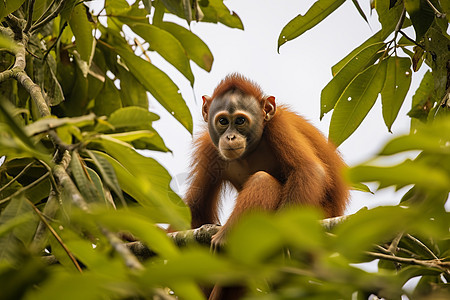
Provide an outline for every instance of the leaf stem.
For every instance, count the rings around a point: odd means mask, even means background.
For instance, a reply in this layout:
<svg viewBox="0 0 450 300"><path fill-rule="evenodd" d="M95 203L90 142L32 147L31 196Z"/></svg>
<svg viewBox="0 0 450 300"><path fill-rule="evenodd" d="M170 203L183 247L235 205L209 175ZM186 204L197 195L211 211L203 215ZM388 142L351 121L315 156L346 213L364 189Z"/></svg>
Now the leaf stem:
<svg viewBox="0 0 450 300"><path fill-rule="evenodd" d="M34 161L25 166L23 170L10 181L7 184L0 188L0 193L7 188L13 183L17 181L29 168L31 168L34 163Z"/></svg>
<svg viewBox="0 0 450 300"><path fill-rule="evenodd" d="M5 198L0 200L0 204L2 204L9 201L13 198L25 191L35 186L40 183L44 180L49 176L49 173L47 171L44 175L30 184L16 191L16 192L9 196Z"/></svg>
<svg viewBox="0 0 450 300"><path fill-rule="evenodd" d="M81 273L83 272L78 262L71 252L67 247L61 238L58 234L48 222L45 217L42 213L30 200L26 199L28 203L32 206L34 210L41 220L50 231L64 250L66 252L78 271Z"/></svg>

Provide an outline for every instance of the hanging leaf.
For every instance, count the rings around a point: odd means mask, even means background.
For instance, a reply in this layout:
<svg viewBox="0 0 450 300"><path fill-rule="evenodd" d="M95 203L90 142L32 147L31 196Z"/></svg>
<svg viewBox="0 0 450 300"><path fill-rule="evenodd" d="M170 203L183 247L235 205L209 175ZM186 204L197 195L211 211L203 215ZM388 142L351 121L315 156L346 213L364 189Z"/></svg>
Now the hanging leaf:
<svg viewBox="0 0 450 300"><path fill-rule="evenodd" d="M127 107L118 109L112 113L108 119L108 125L100 123L95 127L95 130L101 132L107 132L113 130L116 132L144 129L153 129L151 125L153 121L159 120L159 116L143 108L134 106Z"/></svg>
<svg viewBox="0 0 450 300"><path fill-rule="evenodd" d="M384 86L381 92L382 106L383 118L388 129L390 133L392 125L395 120L404 101L410 86L412 77L411 64L411 60L408 58L390 57L387 61L386 78Z"/></svg>
<svg viewBox="0 0 450 300"><path fill-rule="evenodd" d="M334 110L330 125L329 139L333 141L335 145L339 145L349 137L359 126L367 114L373 106L377 98L383 87L385 81L387 61L384 60L379 63L370 67L356 77L349 85L339 99Z"/></svg>
<svg viewBox="0 0 450 300"><path fill-rule="evenodd" d="M169 77L163 72L150 63L138 57L128 49L121 46L119 46L114 49L124 60L132 73L139 81L156 99L166 110L170 113L190 132L192 132L193 126L191 114L177 87Z"/></svg>
<svg viewBox="0 0 450 300"><path fill-rule="evenodd" d="M87 14L87 8L83 3L74 7L69 23L72 31L75 37L76 42L76 46L82 60L86 62L89 66L91 61L94 54L94 44L95 42L92 31L93 29L91 24L88 19Z"/></svg>
<svg viewBox="0 0 450 300"><path fill-rule="evenodd" d="M434 86L432 73L429 71L427 71L424 76L417 90L412 99L412 109L408 112L408 116L421 120L422 122L426 122L430 111L434 105L436 101L434 94Z"/></svg>
<svg viewBox="0 0 450 300"><path fill-rule="evenodd" d="M210 50L206 44L196 35L187 29L177 24L170 22L161 22L160 27L169 32L180 41L188 55L189 58L193 61L200 67L205 70L209 72L211 69L214 58Z"/></svg>
<svg viewBox="0 0 450 300"><path fill-rule="evenodd" d="M282 30L278 38L278 52L280 47L280 46L289 41L294 39L315 26L333 12L345 2L345 0L317 0L311 7L304 16L300 15L291 20Z"/></svg>
<svg viewBox="0 0 450 300"><path fill-rule="evenodd" d="M419 42L428 30L430 27L434 19L434 12L426 0L405 0L404 5L409 15L413 25L416 35L416 41Z"/></svg>
<svg viewBox="0 0 450 300"><path fill-rule="evenodd" d="M125 202L122 191L119 184L116 174L111 164L103 157L90 150L85 150L88 156L90 157L100 173L104 181L111 190L120 198L123 204Z"/></svg>
<svg viewBox="0 0 450 300"><path fill-rule="evenodd" d="M190 82L192 86L194 82L194 77L188 60L187 54L179 41L170 33L153 25L147 24L128 24L133 31L144 39L150 45L150 49L156 51L165 59L184 75Z"/></svg>
<svg viewBox="0 0 450 300"><path fill-rule="evenodd" d="M361 17L365 20L367 24L369 24L368 20L364 12L359 4L357 0L352 0L352 2L355 6L357 10Z"/></svg>
<svg viewBox="0 0 450 300"><path fill-rule="evenodd" d="M363 49L352 58L333 78L324 88L321 93L321 118L328 112L333 109L344 91L350 83L359 73L363 71L376 60L378 52L385 47L385 43L375 43Z"/></svg>

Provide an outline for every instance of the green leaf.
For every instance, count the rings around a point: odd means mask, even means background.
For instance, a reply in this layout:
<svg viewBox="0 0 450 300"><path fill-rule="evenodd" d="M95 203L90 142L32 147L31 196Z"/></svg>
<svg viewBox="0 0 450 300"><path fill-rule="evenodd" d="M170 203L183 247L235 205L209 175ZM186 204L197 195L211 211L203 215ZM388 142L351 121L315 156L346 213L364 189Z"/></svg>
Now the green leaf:
<svg viewBox="0 0 450 300"><path fill-rule="evenodd" d="M150 44L150 49L155 50L178 70L190 81L192 86L194 82L194 78L186 52L180 42L170 33L153 25L147 24L128 24L133 31L140 36Z"/></svg>
<svg viewBox="0 0 450 300"><path fill-rule="evenodd" d="M156 99L166 110L170 113L190 132L192 132L193 126L192 118L189 110L180 93L178 88L168 76L168 75L163 72L150 63L137 56L127 48L121 45L115 48L114 50L123 58L130 70L139 81Z"/></svg>
<svg viewBox="0 0 450 300"><path fill-rule="evenodd" d="M434 12L427 2L427 0L405 0L404 5L409 15L413 25L416 35L416 41L419 42L428 30L432 23L434 19Z"/></svg>
<svg viewBox="0 0 450 300"><path fill-rule="evenodd" d="M388 130L391 132L391 127L396 118L403 103L410 86L412 77L411 64L411 60L408 58L390 57L388 60L386 72L386 80L381 94L383 117Z"/></svg>
<svg viewBox="0 0 450 300"><path fill-rule="evenodd" d="M113 167L108 161L108 160L92 151L88 150L85 150L89 157L90 157L102 176L103 180L112 191L120 198L123 204L125 202L122 191L119 184L116 174Z"/></svg>
<svg viewBox="0 0 450 300"><path fill-rule="evenodd" d="M97 116L102 116L104 115L108 116L114 112L122 107L120 95L118 90L113 81L109 78L105 78L105 83L102 90L96 98L93 110Z"/></svg>
<svg viewBox="0 0 450 300"><path fill-rule="evenodd" d="M4 21L3 20L4 17L20 8L20 6L26 1L24 0L2 0L0 3L0 21Z"/></svg>
<svg viewBox="0 0 450 300"><path fill-rule="evenodd" d="M3 155L9 155L11 159L15 156L21 157L26 156L35 157L44 161L49 165L52 165L51 159L46 150L40 142L34 143L27 135L21 126L16 121L13 117L14 108L10 102L0 98L0 129L4 134L0 135L0 144L2 148ZM11 136L6 133L10 132Z"/></svg>
<svg viewBox="0 0 450 300"><path fill-rule="evenodd" d="M137 149L155 150L165 152L171 151L165 146L164 142L158 133L154 130L140 130L138 131L134 131L126 132L122 133L110 134L108 136L131 144Z"/></svg>
<svg viewBox="0 0 450 300"><path fill-rule="evenodd" d="M89 126L94 124L96 116L91 113L91 114L78 117L67 118L57 118L53 116L48 117L40 119L24 127L24 129L27 135L31 136L48 131L49 130L57 128L66 125L74 125L80 128L85 126Z"/></svg>
<svg viewBox="0 0 450 300"><path fill-rule="evenodd" d="M408 160L398 165L390 167L367 166L363 165L354 167L349 170L349 178L355 182L373 182L375 181L380 183L380 188L384 188L390 186L402 187L410 184L414 184L427 190L446 191L450 185L450 178L446 173L438 169L429 166L421 162Z"/></svg>
<svg viewBox="0 0 450 300"><path fill-rule="evenodd" d="M129 210L114 211L108 210L102 213L95 214L97 220L103 225L115 231L125 230L130 232L135 235L161 257L168 258L172 257L178 254L178 250L172 241L167 237L166 233L151 222L144 216Z"/></svg>
<svg viewBox="0 0 450 300"><path fill-rule="evenodd" d="M357 0L352 0L352 2L355 6L357 10L360 15L366 22L367 23L369 24L368 20L364 12L359 4Z"/></svg>
<svg viewBox="0 0 450 300"><path fill-rule="evenodd" d="M118 109L112 113L108 119L108 125L102 124L99 123L95 128L95 131L104 132L112 131L110 126L112 126L114 131L127 131L131 129L138 130L151 130L153 129L151 125L153 121L159 120L159 116L143 108L134 106L127 107Z"/></svg>
<svg viewBox="0 0 450 300"><path fill-rule="evenodd" d="M383 87L385 79L387 62L384 60L379 63L370 67L360 74L351 82L337 102L333 115L331 119L329 137L336 145L340 145L344 141L357 129L367 114L373 106L377 98Z"/></svg>
<svg viewBox="0 0 450 300"><path fill-rule="evenodd" d="M311 7L304 16L299 15L290 21L282 30L278 38L278 51L280 46L289 41L294 39L315 26L323 20L329 15L333 12L345 2L345 0L317 0Z"/></svg>
<svg viewBox="0 0 450 300"><path fill-rule="evenodd" d="M94 152L107 159L109 163L113 166L122 190L131 196L143 206L152 208L152 217L155 222L164 223L170 223L179 228L187 228L190 221L188 208L184 205L181 206L182 201L178 198L176 202L169 197L170 183L171 178L167 171L158 163L154 159L140 155L127 144L106 136L102 136L100 140L96 140L109 155L101 152Z"/></svg>
<svg viewBox="0 0 450 300"><path fill-rule="evenodd" d="M23 247L28 245L32 239L38 223L38 217L34 214L32 206L27 202L23 196L19 196L12 199L6 208L2 212L0 216L0 228L7 231L0 236L0 262L14 265L20 263L21 256L17 254L24 250Z"/></svg>
<svg viewBox="0 0 450 300"><path fill-rule="evenodd" d="M243 23L239 17L234 11L232 12L226 7L222 0L209 0L207 1L200 1L199 3L202 11L204 15L202 22L210 22L215 23L219 22L231 28L244 29ZM208 5L204 5L205 2Z"/></svg>
<svg viewBox="0 0 450 300"><path fill-rule="evenodd" d="M7 50L9 50L13 53L16 53L18 48L18 46L14 40L10 38L10 37L3 34L0 34L0 48ZM1 7L1 3L0 6ZM1 11L1 8L0 9Z"/></svg>
<svg viewBox="0 0 450 300"><path fill-rule="evenodd" d="M193 61L200 67L205 70L209 72L211 69L214 58L210 50L206 44L196 35L189 30L177 24L170 22L161 22L160 27L169 32L176 38L180 41L188 55L189 58Z"/></svg>
<svg viewBox="0 0 450 300"><path fill-rule="evenodd" d="M377 32L363 43L356 48L340 61L332 67L332 72L333 76L339 72L354 56L368 46L382 42L393 32L402 12L403 5L397 4L392 8L389 7L389 4L384 1L376 1L377 11L379 16L379 20L382 25L382 29ZM407 20L405 20L404 24L407 24Z"/></svg>
<svg viewBox="0 0 450 300"><path fill-rule="evenodd" d="M69 23L72 31L75 37L76 42L76 46L82 60L86 62L90 65L92 58L94 54L94 43L95 41L92 32L93 28L87 17L87 8L83 3L74 7Z"/></svg>
<svg viewBox="0 0 450 300"><path fill-rule="evenodd" d="M148 98L146 90L142 85L135 77L134 75L124 68L118 64L118 74L116 74L120 79L120 92L122 103L124 107L129 106L136 106L144 108L148 111L149 107Z"/></svg>
<svg viewBox="0 0 450 300"><path fill-rule="evenodd" d="M435 154L450 154L450 145L448 145L448 141L450 141L450 118L444 118L433 121L433 123L425 125L417 129L415 133L398 137L389 141L380 153L380 155L390 155L406 151L417 150L422 150L428 153Z"/></svg>
<svg viewBox="0 0 450 300"><path fill-rule="evenodd" d="M324 88L321 93L321 118L328 112L332 110L352 80L361 72L366 71L367 66L373 63L377 57L378 52L385 47L385 43L377 43L368 46L356 54L333 78Z"/></svg>
<svg viewBox="0 0 450 300"><path fill-rule="evenodd" d="M72 175L75 180L78 189L82 195L85 200L90 203L99 203L101 198L99 192L96 188L94 184L91 180L87 175L88 175L86 168L81 158L77 152L74 152L72 158L70 162L70 166Z"/></svg>
<svg viewBox="0 0 450 300"><path fill-rule="evenodd" d="M434 105L436 99L434 95L434 91L433 76L431 72L427 71L424 76L421 82L412 99L412 109L408 112L408 116L421 120L422 122L426 122L430 111Z"/></svg>

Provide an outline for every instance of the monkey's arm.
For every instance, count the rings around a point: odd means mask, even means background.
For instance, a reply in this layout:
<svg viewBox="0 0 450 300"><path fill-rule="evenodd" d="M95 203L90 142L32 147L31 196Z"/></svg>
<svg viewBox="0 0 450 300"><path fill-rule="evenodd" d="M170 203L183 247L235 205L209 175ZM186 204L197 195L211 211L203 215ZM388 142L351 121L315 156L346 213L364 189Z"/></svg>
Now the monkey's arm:
<svg viewBox="0 0 450 300"><path fill-rule="evenodd" d="M191 184L185 196L185 202L190 207L192 218L191 227L196 228L204 224L218 224L218 199L223 179L222 178L223 169L222 162L217 155L217 151L212 143L208 140L208 136L205 135L199 139L193 159L193 168L191 174Z"/></svg>

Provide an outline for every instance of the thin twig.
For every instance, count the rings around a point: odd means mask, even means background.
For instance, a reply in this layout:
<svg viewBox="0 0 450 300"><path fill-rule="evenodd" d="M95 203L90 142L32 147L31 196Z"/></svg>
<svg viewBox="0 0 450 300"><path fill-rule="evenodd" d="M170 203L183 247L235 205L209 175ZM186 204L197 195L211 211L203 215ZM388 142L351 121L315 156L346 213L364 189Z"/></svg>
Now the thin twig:
<svg viewBox="0 0 450 300"><path fill-rule="evenodd" d="M28 169L32 167L32 166L35 162L34 161L25 166L23 170L10 181L7 184L0 188L0 193L7 188L13 183L17 181Z"/></svg>
<svg viewBox="0 0 450 300"><path fill-rule="evenodd" d="M425 251L432 257L435 259L439 259L438 258L431 249L430 249L424 244L421 241L409 234L407 234L406 237L415 243L419 246Z"/></svg>
<svg viewBox="0 0 450 300"><path fill-rule="evenodd" d="M2 204L8 201L25 191L35 186L40 183L44 180L49 176L49 173L47 171L44 175L30 184L20 189L11 195L5 198L0 200L0 204Z"/></svg>
<svg viewBox="0 0 450 300"><path fill-rule="evenodd" d="M81 268L76 259L64 243L60 236L58 234L48 222L45 217L42 213L30 200L26 199L28 203L32 206L34 210L37 214L41 220L47 227L67 254L79 272L81 273L83 272Z"/></svg>
<svg viewBox="0 0 450 300"><path fill-rule="evenodd" d="M49 48L45 53L43 59L45 61L47 57L53 48L56 46L60 39L62 35L62 34L66 27L68 23L66 22L65 21L61 28L57 38L55 41Z"/></svg>
<svg viewBox="0 0 450 300"><path fill-rule="evenodd" d="M412 39L408 36L401 30L397 31L400 33L407 39L411 42L415 44L417 46L425 50L424 46L421 45L414 40Z"/></svg>
<svg viewBox="0 0 450 300"><path fill-rule="evenodd" d="M436 17L440 18L444 16L444 14L439 11L432 3L430 0L426 0L430 7L432 8L436 15Z"/></svg>
<svg viewBox="0 0 450 300"><path fill-rule="evenodd" d="M37 19L35 23L37 23L41 22L53 6L54 4L57 0L53 0L41 16Z"/></svg>
<svg viewBox="0 0 450 300"><path fill-rule="evenodd" d="M56 9L49 15L43 20L36 24L32 25L30 30L31 32L32 33L52 20L57 17L64 7L65 1L61 1Z"/></svg>
<svg viewBox="0 0 450 300"><path fill-rule="evenodd" d="M380 253L372 252L364 252L368 255L374 258L386 260L395 262L403 264L414 265L418 265L427 267L432 268L436 268L441 270L447 274L450 274L450 263L446 262L443 262L437 259L431 260L422 260L411 258L407 258L389 255Z"/></svg>

